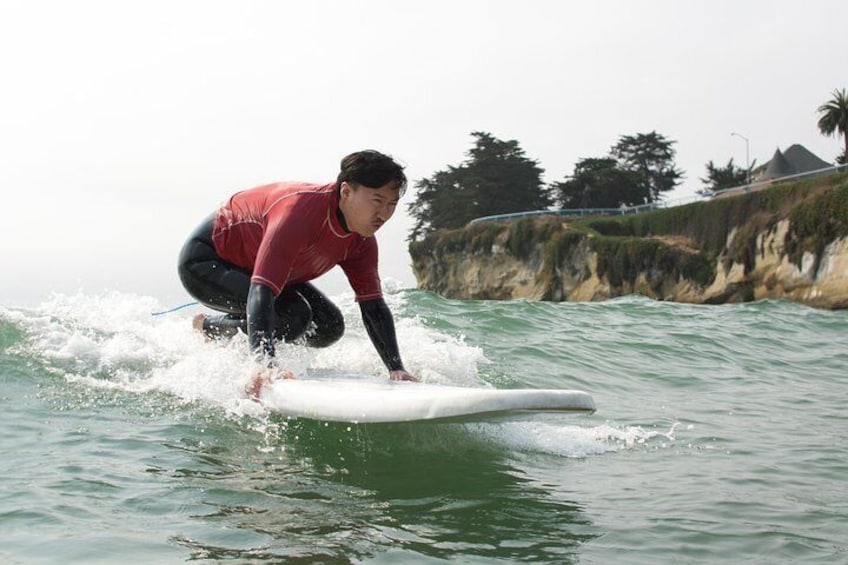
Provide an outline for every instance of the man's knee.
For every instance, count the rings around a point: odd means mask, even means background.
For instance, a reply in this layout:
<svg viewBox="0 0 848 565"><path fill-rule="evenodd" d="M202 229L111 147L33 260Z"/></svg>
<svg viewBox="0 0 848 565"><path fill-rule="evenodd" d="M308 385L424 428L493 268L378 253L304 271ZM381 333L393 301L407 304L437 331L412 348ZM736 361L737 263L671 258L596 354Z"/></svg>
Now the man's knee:
<svg viewBox="0 0 848 565"><path fill-rule="evenodd" d="M286 293L285 296L278 297L275 307L276 311L276 339L282 340L288 343L292 342L307 334L313 317L312 310L308 302L296 293Z"/></svg>
<svg viewBox="0 0 848 565"><path fill-rule="evenodd" d="M336 342L343 336L345 329L344 319L340 311L337 317L333 316L325 317L320 323L316 322L315 327L311 332L308 332L306 341L308 346L319 348L329 346Z"/></svg>
<svg viewBox="0 0 848 565"><path fill-rule="evenodd" d="M292 341L303 335L306 346L311 347L326 347L336 342L343 336L345 329L344 317L340 309L312 285L307 283L285 289L277 298L277 308L278 320L288 318L291 328L287 333L286 341Z"/></svg>

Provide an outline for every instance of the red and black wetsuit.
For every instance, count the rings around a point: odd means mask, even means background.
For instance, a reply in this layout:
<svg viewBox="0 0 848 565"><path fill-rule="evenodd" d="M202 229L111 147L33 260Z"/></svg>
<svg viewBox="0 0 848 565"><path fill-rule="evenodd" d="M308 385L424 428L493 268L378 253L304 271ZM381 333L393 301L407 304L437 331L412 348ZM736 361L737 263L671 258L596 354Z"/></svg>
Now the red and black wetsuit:
<svg viewBox="0 0 848 565"><path fill-rule="evenodd" d="M202 303L228 315L207 319L203 327L208 333L232 334L239 328L247 332L252 346L273 356L273 338L289 341L305 336L308 346L326 346L338 340L344 331L344 321L339 309L309 282L338 265L343 269L356 295L368 333L389 370L402 369L391 314L383 299L377 267L378 251L376 239L348 231L338 207L336 184L277 183L258 187L235 194L195 231L184 246L179 260L179 273L186 290ZM315 331L307 332L311 321Z"/></svg>

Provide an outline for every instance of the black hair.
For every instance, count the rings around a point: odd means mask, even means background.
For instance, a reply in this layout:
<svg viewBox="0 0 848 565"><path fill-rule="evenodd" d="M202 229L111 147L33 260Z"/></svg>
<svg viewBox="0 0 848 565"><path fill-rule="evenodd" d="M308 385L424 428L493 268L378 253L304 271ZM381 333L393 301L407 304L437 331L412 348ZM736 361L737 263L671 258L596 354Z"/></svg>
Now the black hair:
<svg viewBox="0 0 848 565"><path fill-rule="evenodd" d="M340 190L341 184L346 182L371 188L379 188L392 182L402 196L405 191L408 180L403 171L404 167L396 162L393 158L374 150L363 150L345 156L341 161L336 190Z"/></svg>

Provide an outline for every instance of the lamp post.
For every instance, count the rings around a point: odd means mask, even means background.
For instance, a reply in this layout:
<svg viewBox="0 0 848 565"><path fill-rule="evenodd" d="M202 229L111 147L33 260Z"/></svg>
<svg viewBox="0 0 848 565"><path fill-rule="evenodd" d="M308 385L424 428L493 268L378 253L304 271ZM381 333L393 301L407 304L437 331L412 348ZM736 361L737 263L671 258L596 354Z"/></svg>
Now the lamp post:
<svg viewBox="0 0 848 565"><path fill-rule="evenodd" d="M747 184L750 185L751 183L751 171L749 155L749 139L741 134L732 131L731 136L736 136L741 138L745 141L746 149L746 168Z"/></svg>

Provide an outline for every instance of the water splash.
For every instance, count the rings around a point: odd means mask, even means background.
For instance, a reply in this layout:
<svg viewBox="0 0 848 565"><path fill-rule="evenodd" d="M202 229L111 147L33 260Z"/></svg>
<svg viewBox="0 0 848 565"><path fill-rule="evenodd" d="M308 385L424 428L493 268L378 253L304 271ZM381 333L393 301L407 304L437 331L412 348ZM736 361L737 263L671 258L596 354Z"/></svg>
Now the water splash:
<svg viewBox="0 0 848 565"><path fill-rule="evenodd" d="M17 346L20 352L38 359L47 370L71 382L96 389L122 390L142 394L154 391L169 393L183 403L202 402L222 408L230 415L261 416L265 408L245 397L244 388L257 369L243 334L224 343L207 341L191 329L190 318L196 311L176 312L163 316L151 316L151 311L161 311L162 307L153 298L115 292L96 295L56 295L34 309L0 309L0 316L23 330L27 338ZM463 338L456 338L427 327L417 318L398 317L397 321L399 342L408 369L425 382L482 386L486 384L478 374L477 365L486 362L481 349L465 344ZM384 376L386 372L367 335L352 296L343 295L337 299L348 321L348 329L343 339L332 347L316 350L285 344L277 350L281 365L302 379L314 374L340 373ZM387 294L387 300L395 311L404 309L404 294Z"/></svg>
<svg viewBox="0 0 848 565"><path fill-rule="evenodd" d="M571 458L579 458L611 452L623 451L651 445L656 446L656 440L660 442L658 447L665 447L676 441L675 432L681 423L673 423L668 431L649 430L639 426L620 425L607 422L597 426L582 426L533 421L495 424L475 424L476 429L501 444L520 452L535 452Z"/></svg>
<svg viewBox="0 0 848 565"><path fill-rule="evenodd" d="M122 391L140 395L165 392L179 404L201 403L234 418L249 417L249 426L264 436L275 437L281 424L269 422L267 408L248 399L243 390L256 369L244 335L240 335L225 343L209 342L191 330L190 318L198 310L182 311L155 317L149 313L163 309L153 298L112 292L99 295L57 295L32 310L0 310L0 315L22 329L28 337L19 347L45 364L48 370L70 382L94 390ZM553 422L535 420L494 424L464 424L466 430L499 446L522 451L577 458L629 449L660 439L673 441L674 426L666 433L636 427L607 424L596 426L574 425L572 419ZM490 363L480 347L467 344L463 336L455 337L436 329L418 316L405 314L407 295L402 291L386 295L395 314L399 340L408 369L427 383L468 386L490 386L479 374L479 367ZM351 294L336 297L349 323L345 337L330 348L315 350L289 345L281 346L278 355L299 378L339 374L385 375L385 371L368 338ZM260 447L273 450L275 443L267 440Z"/></svg>

